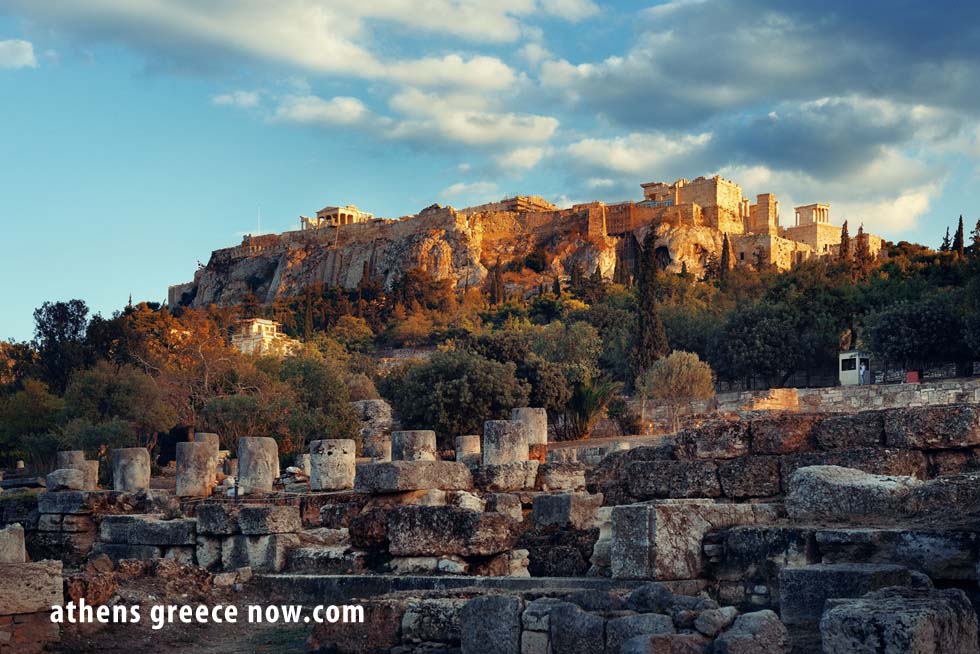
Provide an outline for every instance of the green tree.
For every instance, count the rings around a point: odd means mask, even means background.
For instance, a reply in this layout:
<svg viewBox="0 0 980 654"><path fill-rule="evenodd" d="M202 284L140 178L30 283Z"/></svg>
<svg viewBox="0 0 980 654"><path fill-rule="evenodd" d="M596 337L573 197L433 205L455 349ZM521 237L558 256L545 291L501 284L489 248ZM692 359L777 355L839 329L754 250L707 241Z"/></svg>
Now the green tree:
<svg viewBox="0 0 980 654"><path fill-rule="evenodd" d="M408 429L432 429L436 431L442 447L450 448L456 435L482 433L484 420L508 418L511 408L527 405L530 389L528 384L517 379L515 364L492 361L472 352L458 351L437 352L426 362L405 366L394 371L381 381L381 395L389 400L400 417L403 426Z"/></svg>
<svg viewBox="0 0 980 654"><path fill-rule="evenodd" d="M887 361L900 363L908 370L931 364L962 361L968 354L969 333L964 340L964 326L956 295L949 293L940 293L933 296L911 301L900 301L869 316L864 334L873 353Z"/></svg>
<svg viewBox="0 0 980 654"><path fill-rule="evenodd" d="M555 430L558 440L576 440L587 438L595 424L602 416L610 402L615 398L622 388L622 384L609 380L576 382L573 386L571 395L559 420L555 426Z"/></svg>
<svg viewBox="0 0 980 654"><path fill-rule="evenodd" d="M973 230L971 232L971 251L974 256L980 256L980 219L978 219Z"/></svg>
<svg viewBox="0 0 980 654"><path fill-rule="evenodd" d="M801 365L802 353L797 332L797 322L787 306L765 303L737 308L728 316L723 326L714 335L708 349L708 359L712 369L722 378L730 381L742 380L750 387L754 380L762 380L770 387L782 385Z"/></svg>
<svg viewBox="0 0 980 654"><path fill-rule="evenodd" d="M34 312L35 328L33 345L38 354L40 377L51 389L60 394L64 392L71 374L85 365L85 348L84 341L87 324L88 308L84 301L76 299L65 302L46 302Z"/></svg>
<svg viewBox="0 0 980 654"><path fill-rule="evenodd" d="M847 262L851 260L850 240L847 221L845 220L842 225L841 232L839 250L838 256L839 260Z"/></svg>
<svg viewBox="0 0 980 654"><path fill-rule="evenodd" d="M666 355L669 350L666 333L658 312L657 296L660 272L656 259L654 233L652 229L645 238L640 261L637 294L637 310L638 336L634 355L635 359L634 369L638 371L646 370L654 361Z"/></svg>
<svg viewBox="0 0 980 654"><path fill-rule="evenodd" d="M952 243L950 235L949 227L947 225L945 234L943 238L939 249L942 251L947 252L951 250Z"/></svg>
<svg viewBox="0 0 980 654"><path fill-rule="evenodd" d="M674 431L678 430L679 411L684 405L696 400L706 400L714 397L714 375L709 365L701 360L696 354L675 350L669 355L655 362L636 382L638 392L644 400L662 401L666 407Z"/></svg>
<svg viewBox="0 0 980 654"><path fill-rule="evenodd" d="M726 231L723 235L722 249L719 266L720 281L724 284L729 281L730 273L735 264L733 247Z"/></svg>
<svg viewBox="0 0 980 654"><path fill-rule="evenodd" d="M963 256L964 252L964 227L962 213L959 217L958 225L955 232L951 248L953 252Z"/></svg>
<svg viewBox="0 0 980 654"><path fill-rule="evenodd" d="M57 444L43 436L54 431L59 421L64 404L62 399L49 392L47 385L37 379L26 379L23 383L23 388L9 396L0 398L0 463L11 464L18 458L31 458L33 463L45 463L53 459ZM45 451L45 443L51 446Z"/></svg>
<svg viewBox="0 0 980 654"><path fill-rule="evenodd" d="M362 352L368 349L374 340L374 333L367 321L361 317L345 315L340 317L329 331L330 336L353 352Z"/></svg>

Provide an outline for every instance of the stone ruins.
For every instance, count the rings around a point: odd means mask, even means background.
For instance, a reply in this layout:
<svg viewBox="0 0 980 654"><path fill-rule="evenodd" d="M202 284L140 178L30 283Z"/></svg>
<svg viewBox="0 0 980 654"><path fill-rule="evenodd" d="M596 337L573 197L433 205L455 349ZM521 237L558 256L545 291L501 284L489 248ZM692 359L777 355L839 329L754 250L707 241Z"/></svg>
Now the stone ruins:
<svg viewBox="0 0 980 654"><path fill-rule="evenodd" d="M752 205L737 183L716 176L643 184L644 200L609 204L594 201L562 209L536 196L518 196L497 202L458 210L434 205L417 214L394 220L377 218L354 207L325 207L315 218L301 217L300 231L245 237L240 245L214 251L207 265L199 269L191 282L169 287L168 306L199 306L236 304L252 293L263 303L271 303L276 297L294 295L315 284L353 289L367 276L390 288L406 269L421 268L438 279L450 279L457 288L468 288L482 284L495 263L521 263L532 254L544 256L548 263L543 271L525 269L521 281L523 291L532 291L556 278L567 280L576 268L589 275L596 271L605 279L631 274L647 235L652 231L659 261L667 271L702 274L713 258L719 258L727 235L736 266L770 265L784 270L812 258L838 254L842 226L830 224L830 205L818 204L796 207L792 226L782 226L779 205L773 193L760 194ZM866 232L860 236L871 256L879 256L883 240ZM851 249L858 249L858 226L851 217Z"/></svg>
<svg viewBox="0 0 980 654"><path fill-rule="evenodd" d="M980 654L976 606L980 599L980 406L977 389L951 386L900 398L887 389L835 390L865 396L870 409L837 399L834 412L798 397L742 397L743 406L672 434L610 446L602 457L585 456L586 449L549 444L547 415L538 408L516 408L509 420L486 420L482 434L459 435L454 453L438 451L434 431L401 431L383 400L359 408L366 431L361 454L352 440L315 439L295 464L280 470L280 451L271 437L240 438L229 450L220 435L200 433L178 445L176 467L151 478L148 453L135 447L111 451L111 487L99 488L98 464L79 452L60 452L54 470L42 480L13 470L2 482L5 494L22 498L0 507L0 652L38 652L60 632L47 618L51 606L82 599L91 605L109 604L134 568L204 576L216 588L252 588L262 597L309 605L360 602L368 624L315 624L309 629L309 652L417 654L649 654L653 653L794 654Z"/></svg>

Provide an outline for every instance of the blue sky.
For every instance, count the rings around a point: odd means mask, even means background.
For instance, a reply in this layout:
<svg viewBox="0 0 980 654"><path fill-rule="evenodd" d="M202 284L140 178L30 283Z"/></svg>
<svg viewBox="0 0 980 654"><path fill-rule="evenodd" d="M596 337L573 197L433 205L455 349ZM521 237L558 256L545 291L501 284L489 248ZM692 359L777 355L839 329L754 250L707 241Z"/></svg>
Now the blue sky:
<svg viewBox="0 0 980 654"><path fill-rule="evenodd" d="M263 231L284 231L325 204L352 203L386 218L410 214L434 202L464 206L518 193L538 194L557 202L641 199L640 182L719 173L740 183L747 196L774 191L781 203L783 224L790 224L793 205L829 201L833 222L849 221L888 238L935 243L961 212L970 227L980 216L977 190L980 149L980 5L973 3L717 0L600 3L589 0L280 0L88 0L71 4L52 0L0 0L0 224L2 230L0 338L28 339L32 331L32 310L46 300L83 298L106 316L132 299L162 301L169 284L190 280L198 260L254 231L260 209Z"/></svg>

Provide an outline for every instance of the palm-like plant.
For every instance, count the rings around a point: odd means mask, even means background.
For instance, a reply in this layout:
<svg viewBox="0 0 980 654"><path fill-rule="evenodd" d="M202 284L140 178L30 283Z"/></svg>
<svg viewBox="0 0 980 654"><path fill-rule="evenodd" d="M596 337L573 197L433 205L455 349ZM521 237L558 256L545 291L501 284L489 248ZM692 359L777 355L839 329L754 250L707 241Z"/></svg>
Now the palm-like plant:
<svg viewBox="0 0 980 654"><path fill-rule="evenodd" d="M622 388L622 383L604 379L597 381L586 381L576 382L573 387L571 396L564 408L559 423L556 427L556 434L559 440L576 440L586 438L597 421L601 418L603 413L610 402Z"/></svg>

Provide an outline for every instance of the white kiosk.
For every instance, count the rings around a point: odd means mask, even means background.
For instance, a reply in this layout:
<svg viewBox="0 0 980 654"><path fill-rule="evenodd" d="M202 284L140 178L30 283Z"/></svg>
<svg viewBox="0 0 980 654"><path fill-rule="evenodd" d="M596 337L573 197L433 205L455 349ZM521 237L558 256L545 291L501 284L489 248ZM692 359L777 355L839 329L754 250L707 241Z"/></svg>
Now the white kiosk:
<svg viewBox="0 0 980 654"><path fill-rule="evenodd" d="M838 369L839 377L839 381L841 385L850 385L871 384L870 354L859 350L851 350L839 353L839 365ZM863 379L861 372L863 367Z"/></svg>

